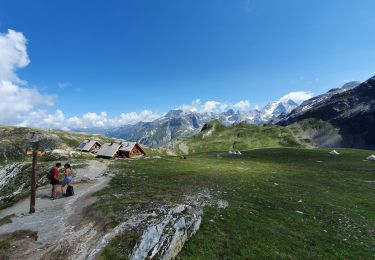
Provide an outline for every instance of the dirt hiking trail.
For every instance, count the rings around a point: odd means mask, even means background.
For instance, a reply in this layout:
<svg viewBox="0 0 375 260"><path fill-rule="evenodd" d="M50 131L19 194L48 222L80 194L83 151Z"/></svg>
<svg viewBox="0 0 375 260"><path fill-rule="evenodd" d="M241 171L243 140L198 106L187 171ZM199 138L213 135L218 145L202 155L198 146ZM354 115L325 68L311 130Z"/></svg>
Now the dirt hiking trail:
<svg viewBox="0 0 375 260"><path fill-rule="evenodd" d="M49 197L51 190L51 184L37 189L36 210L35 214L29 214L29 198L22 201L9 208L0 211L0 219L9 215L16 214L12 219L12 223L0 226L0 238L6 234L19 230L29 230L37 232L37 240L31 238L17 246L13 246L12 251L11 259L85 259L89 253L90 248L103 233L106 227L104 221L100 221L98 215L89 206L93 204L97 199L91 195L105 186L109 180L106 173L108 162L95 160L91 160L86 167L75 170L76 176L74 181L78 181L74 186L75 195L64 199L61 195L61 187L59 184L57 199L52 201Z"/></svg>

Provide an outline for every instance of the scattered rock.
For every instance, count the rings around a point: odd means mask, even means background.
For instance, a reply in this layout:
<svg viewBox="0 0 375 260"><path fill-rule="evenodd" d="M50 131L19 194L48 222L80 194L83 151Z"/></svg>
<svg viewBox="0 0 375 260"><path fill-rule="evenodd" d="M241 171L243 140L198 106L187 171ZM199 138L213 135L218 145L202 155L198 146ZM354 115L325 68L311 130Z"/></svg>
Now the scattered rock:
<svg viewBox="0 0 375 260"><path fill-rule="evenodd" d="M227 154L232 155L242 155L242 153L238 150L232 150L234 151L231 150L227 152L229 153Z"/></svg>
<svg viewBox="0 0 375 260"><path fill-rule="evenodd" d="M189 148L187 144L183 142L181 142L178 146L178 147L182 153L187 154L189 154ZM185 157L184 159L186 159Z"/></svg>
<svg viewBox="0 0 375 260"><path fill-rule="evenodd" d="M203 209L205 205L210 203L211 197L208 190L204 190L196 195L185 195L183 204L173 205L155 205L157 209L139 212L137 211L129 217L127 221L122 223L98 240L96 245L89 255L87 259L96 259L97 256L110 241L119 234L126 232L132 232L136 230L140 231L142 235L138 238L134 247L128 255L129 259L174 259L180 251L187 240L196 233L200 226L202 219Z"/></svg>
<svg viewBox="0 0 375 260"><path fill-rule="evenodd" d="M92 181L92 179L86 176L84 176L76 178L75 182L88 183L91 181Z"/></svg>
<svg viewBox="0 0 375 260"><path fill-rule="evenodd" d="M129 259L144 259L148 258L169 259L175 258L180 251L187 240L193 235L194 235L199 228L201 223L201 216L202 212L201 209L197 209L187 205L181 204L169 210L169 212L147 228L143 233L139 241L133 249Z"/></svg>
<svg viewBox="0 0 375 260"><path fill-rule="evenodd" d="M301 211L297 210L295 212L299 214L305 214Z"/></svg>
<svg viewBox="0 0 375 260"><path fill-rule="evenodd" d="M218 200L217 204L217 208L220 209L224 209L228 207L229 205L229 203L227 201L223 200Z"/></svg>
<svg viewBox="0 0 375 260"><path fill-rule="evenodd" d="M298 203L302 203L302 200L299 200Z"/></svg>

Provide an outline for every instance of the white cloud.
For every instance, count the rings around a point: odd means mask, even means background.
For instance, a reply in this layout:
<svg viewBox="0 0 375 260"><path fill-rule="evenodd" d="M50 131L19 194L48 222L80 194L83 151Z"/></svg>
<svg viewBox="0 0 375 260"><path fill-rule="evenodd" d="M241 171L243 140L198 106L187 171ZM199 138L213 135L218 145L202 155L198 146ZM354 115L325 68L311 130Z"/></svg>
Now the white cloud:
<svg viewBox="0 0 375 260"><path fill-rule="evenodd" d="M44 110L36 110L19 117L19 121L18 126L25 126L50 129L49 128L69 130L69 129L82 128L92 128L115 127L122 126L128 124L134 124L142 121L146 122L151 121L161 116L160 114L147 110L139 112L122 113L119 117L110 117L106 112L94 113L95 112L86 113L80 116L75 116L67 118L61 110L57 110L51 114Z"/></svg>
<svg viewBox="0 0 375 260"><path fill-rule="evenodd" d="M104 127L109 126L111 120L106 112L102 112L98 113L91 112L89 113L84 114L80 117L76 116L68 118L65 123L64 126L68 128L85 128L100 127Z"/></svg>
<svg viewBox="0 0 375 260"><path fill-rule="evenodd" d="M240 101L235 104L234 104L233 108L234 108L241 111L246 111L250 110L250 102L247 100L242 100Z"/></svg>
<svg viewBox="0 0 375 260"><path fill-rule="evenodd" d="M77 128L110 127L116 127L128 124L133 124L137 123L141 121L145 122L152 121L161 116L162 115L149 110L145 110L140 112L135 112L123 113L118 117L110 117L106 112L94 113L92 112L84 114L81 116L76 116L68 118L64 123L64 127L71 129L73 128Z"/></svg>
<svg viewBox="0 0 375 260"><path fill-rule="evenodd" d="M200 99L196 99L189 105L184 104L178 107L178 109L180 109L186 112L196 112L203 113L220 112L224 111L228 106L226 103L222 103L217 101L210 100L212 101L207 101L203 104Z"/></svg>
<svg viewBox="0 0 375 260"><path fill-rule="evenodd" d="M298 91L294 92L291 92L283 96L280 100L288 100L290 99L296 102L301 102L308 99L312 98L314 96L312 92Z"/></svg>
<svg viewBox="0 0 375 260"><path fill-rule="evenodd" d="M26 87L26 82L17 77L16 70L26 66L30 63L27 53L26 45L27 41L23 34L9 29L7 33L0 33L0 116L0 123L7 124L17 124L24 120L25 114L29 114L32 111L40 106L50 106L54 103L55 99L53 96L46 96L41 94L38 90Z"/></svg>
<svg viewBox="0 0 375 260"><path fill-rule="evenodd" d="M146 122L155 120L156 119L161 116L161 115L150 110L143 110L145 111L137 112L123 113L120 115L120 119L118 121L119 124L134 124L139 122L142 121Z"/></svg>
<svg viewBox="0 0 375 260"><path fill-rule="evenodd" d="M27 40L22 33L10 30L6 33L0 33L0 81L7 81L12 82L18 84L24 82L19 79L15 72L19 68L24 67L28 65L30 61L27 54L26 48L26 44Z"/></svg>
<svg viewBox="0 0 375 260"><path fill-rule="evenodd" d="M202 108L202 112L210 113L213 112L217 112L221 106L220 107L221 103L222 102L214 101L208 101L204 103Z"/></svg>
<svg viewBox="0 0 375 260"><path fill-rule="evenodd" d="M250 102L247 100L242 100L234 104L234 105L229 102L223 102L212 100L207 101L203 103L200 99L195 99L192 103L187 105L185 103L177 108L187 112L212 113L220 113L228 110L232 108L236 110L246 111L250 110Z"/></svg>
<svg viewBox="0 0 375 260"><path fill-rule="evenodd" d="M0 84L0 122L5 123L10 123L23 115L23 114L32 110L37 106L42 105L49 106L54 103L54 97L50 96L44 96L37 91L38 90L18 86L8 81L2 81Z"/></svg>
<svg viewBox="0 0 375 260"><path fill-rule="evenodd" d="M60 110L56 110L55 113L51 114L44 110L36 110L38 111L33 111L29 113L19 117L19 119L22 121L16 125L21 126L37 127L44 128L56 128L58 129L64 127L65 121L64 122L65 117L63 112Z"/></svg>

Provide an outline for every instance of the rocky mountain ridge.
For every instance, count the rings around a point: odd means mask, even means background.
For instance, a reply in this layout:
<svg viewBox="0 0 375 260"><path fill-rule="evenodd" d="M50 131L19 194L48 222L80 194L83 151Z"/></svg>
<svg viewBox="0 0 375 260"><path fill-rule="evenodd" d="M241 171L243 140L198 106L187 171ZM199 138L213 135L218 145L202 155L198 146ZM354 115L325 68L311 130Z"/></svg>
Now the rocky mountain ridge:
<svg viewBox="0 0 375 260"><path fill-rule="evenodd" d="M285 117L278 120L277 124L285 126L310 118L322 120L328 122L339 130L339 134L343 137L340 146L346 147L367 148L371 149L375 147L375 135L373 129L375 129L375 76L358 85L353 83L348 85L344 88L332 90L324 94L311 99L304 102L297 108Z"/></svg>
<svg viewBox="0 0 375 260"><path fill-rule="evenodd" d="M201 113L194 111L188 111L179 109L171 110L161 117L151 122L140 122L134 125L126 125L121 127L105 129L74 129L79 132L99 133L111 137L129 140L135 140L147 146L156 146L164 144L170 141L188 137L198 134L205 123L217 119L224 125L229 126L237 123L244 122L251 124L260 124L267 123L276 118L291 111L298 106L293 100L279 100L269 104L260 110L256 109L249 111L242 111L230 109L221 113Z"/></svg>

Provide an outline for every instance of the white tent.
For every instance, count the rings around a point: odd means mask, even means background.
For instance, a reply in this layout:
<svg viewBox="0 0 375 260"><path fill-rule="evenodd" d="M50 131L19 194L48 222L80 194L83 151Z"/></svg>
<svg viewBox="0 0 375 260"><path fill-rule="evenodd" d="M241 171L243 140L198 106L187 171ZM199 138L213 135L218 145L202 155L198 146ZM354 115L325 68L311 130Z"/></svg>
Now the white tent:
<svg viewBox="0 0 375 260"><path fill-rule="evenodd" d="M375 161L375 155L372 155L366 158L368 159L366 160Z"/></svg>
<svg viewBox="0 0 375 260"><path fill-rule="evenodd" d="M334 155L339 155L339 154L336 150L332 150L329 154Z"/></svg>

